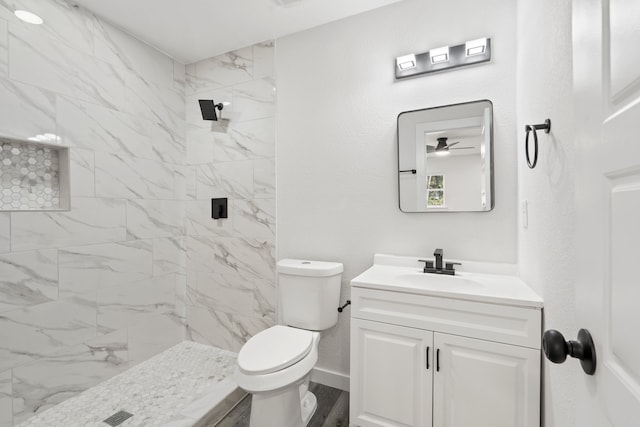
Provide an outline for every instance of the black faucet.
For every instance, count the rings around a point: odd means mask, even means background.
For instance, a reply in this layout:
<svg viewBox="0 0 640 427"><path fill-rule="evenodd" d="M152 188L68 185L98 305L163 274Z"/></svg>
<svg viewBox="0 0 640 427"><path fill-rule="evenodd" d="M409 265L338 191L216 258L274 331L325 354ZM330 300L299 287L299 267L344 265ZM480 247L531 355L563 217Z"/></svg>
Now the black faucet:
<svg viewBox="0 0 640 427"><path fill-rule="evenodd" d="M450 275L455 275L455 270L454 265L461 265L460 263L454 262L444 262L443 259L443 249L439 248L434 251L435 263L435 267L433 261L429 260L418 260L421 262L425 262L425 266L423 270L424 273L430 273ZM445 264L443 269L443 262Z"/></svg>
<svg viewBox="0 0 640 427"><path fill-rule="evenodd" d="M438 270L442 270L443 268L443 250L439 248L434 251L435 263L435 269Z"/></svg>

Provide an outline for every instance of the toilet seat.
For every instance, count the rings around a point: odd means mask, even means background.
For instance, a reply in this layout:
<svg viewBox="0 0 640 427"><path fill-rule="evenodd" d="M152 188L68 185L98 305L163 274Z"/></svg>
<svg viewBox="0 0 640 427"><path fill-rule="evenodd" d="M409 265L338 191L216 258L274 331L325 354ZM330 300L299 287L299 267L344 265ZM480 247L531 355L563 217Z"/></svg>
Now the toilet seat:
<svg viewBox="0 0 640 427"><path fill-rule="evenodd" d="M248 375L262 375L279 371L293 365L303 359L311 350L313 343L314 332L281 325L276 325L257 334L244 344L238 355L237 361L239 370Z"/></svg>

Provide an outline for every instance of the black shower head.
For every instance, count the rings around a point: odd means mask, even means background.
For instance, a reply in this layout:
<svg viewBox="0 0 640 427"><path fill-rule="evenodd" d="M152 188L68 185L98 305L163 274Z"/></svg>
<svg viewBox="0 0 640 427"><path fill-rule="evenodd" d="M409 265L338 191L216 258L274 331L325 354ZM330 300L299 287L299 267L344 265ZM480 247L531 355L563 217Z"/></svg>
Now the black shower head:
<svg viewBox="0 0 640 427"><path fill-rule="evenodd" d="M216 108L221 111L224 107L222 103L215 104L213 100L199 100L202 116L203 120L217 121L218 119L216 112Z"/></svg>

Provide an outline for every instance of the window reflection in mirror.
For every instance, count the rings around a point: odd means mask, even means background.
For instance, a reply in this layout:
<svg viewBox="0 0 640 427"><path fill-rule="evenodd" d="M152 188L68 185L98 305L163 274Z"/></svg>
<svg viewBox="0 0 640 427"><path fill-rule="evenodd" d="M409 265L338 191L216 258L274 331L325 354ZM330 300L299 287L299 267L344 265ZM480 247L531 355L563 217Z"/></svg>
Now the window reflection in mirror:
<svg viewBox="0 0 640 427"><path fill-rule="evenodd" d="M493 208L493 176L492 105L489 100L472 102L405 112L398 115L399 202L402 212L437 212L488 211Z"/></svg>
<svg viewBox="0 0 640 427"><path fill-rule="evenodd" d="M445 198L444 175L427 175L426 179L427 195L427 207L446 207Z"/></svg>

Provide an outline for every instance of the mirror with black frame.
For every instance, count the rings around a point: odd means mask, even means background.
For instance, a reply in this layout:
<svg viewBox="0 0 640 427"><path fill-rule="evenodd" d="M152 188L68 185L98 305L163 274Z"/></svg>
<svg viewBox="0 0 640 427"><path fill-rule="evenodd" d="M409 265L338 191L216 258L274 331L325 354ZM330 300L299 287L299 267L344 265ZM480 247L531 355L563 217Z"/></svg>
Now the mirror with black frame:
<svg viewBox="0 0 640 427"><path fill-rule="evenodd" d="M398 127L399 203L400 210L404 212L473 212L490 211L494 206L492 104L488 99L471 102L403 112L398 115Z"/></svg>

